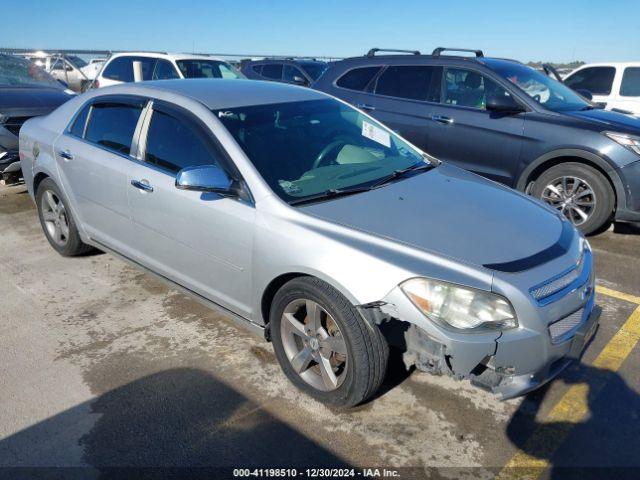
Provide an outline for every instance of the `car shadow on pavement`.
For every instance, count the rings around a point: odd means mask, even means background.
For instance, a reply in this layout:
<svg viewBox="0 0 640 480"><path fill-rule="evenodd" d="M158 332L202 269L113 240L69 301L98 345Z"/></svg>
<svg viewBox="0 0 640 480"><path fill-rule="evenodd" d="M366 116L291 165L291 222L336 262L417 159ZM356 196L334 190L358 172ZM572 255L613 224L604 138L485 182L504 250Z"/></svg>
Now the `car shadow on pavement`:
<svg viewBox="0 0 640 480"><path fill-rule="evenodd" d="M548 479L613 479L640 478L640 397L625 381L620 375L614 372L580 364L572 367L563 373L556 382L562 382L585 389L587 415L583 421L576 423L557 421L541 421L536 418L544 401L550 390L548 385L528 395L514 414L507 427L507 434L512 443L529 456L547 461L550 470ZM580 409L581 405L567 403L570 413ZM525 471L515 473L525 475Z"/></svg>
<svg viewBox="0 0 640 480"><path fill-rule="evenodd" d="M244 395L202 370L187 368L163 371L137 380L107 392L91 402L84 403L41 422L0 441L0 478L9 473L12 478L81 478L166 477L231 478L234 468L270 468L347 467L346 463L328 450L272 415ZM78 462L78 458L65 460L66 453L74 450L88 468L57 470L61 477L56 477L51 468L21 468L9 470L10 466L32 467L36 465L57 466Z"/></svg>

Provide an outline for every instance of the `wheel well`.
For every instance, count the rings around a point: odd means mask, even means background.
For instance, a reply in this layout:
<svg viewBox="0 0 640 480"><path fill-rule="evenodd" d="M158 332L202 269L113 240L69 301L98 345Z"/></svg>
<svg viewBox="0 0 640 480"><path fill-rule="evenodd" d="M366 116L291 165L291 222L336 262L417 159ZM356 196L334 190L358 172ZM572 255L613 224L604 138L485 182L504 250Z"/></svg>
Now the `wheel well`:
<svg viewBox="0 0 640 480"><path fill-rule="evenodd" d="M39 173L34 177L33 184L33 191L34 195L36 194L40 183L49 176L43 173Z"/></svg>
<svg viewBox="0 0 640 480"><path fill-rule="evenodd" d="M614 194L616 201L613 205L617 204L617 196L615 187L608 173L599 165L585 158L573 156L560 156L547 160L539 165L529 174L524 186L525 193L529 193L531 184L544 172L550 168L563 163L573 162L574 163L580 163L591 167L597 170L609 183Z"/></svg>
<svg viewBox="0 0 640 480"><path fill-rule="evenodd" d="M309 275L297 272L293 272L278 276L269 283L262 296L261 305L261 314L266 326L269 322L270 310L272 302L278 290L286 283L295 278L309 276Z"/></svg>

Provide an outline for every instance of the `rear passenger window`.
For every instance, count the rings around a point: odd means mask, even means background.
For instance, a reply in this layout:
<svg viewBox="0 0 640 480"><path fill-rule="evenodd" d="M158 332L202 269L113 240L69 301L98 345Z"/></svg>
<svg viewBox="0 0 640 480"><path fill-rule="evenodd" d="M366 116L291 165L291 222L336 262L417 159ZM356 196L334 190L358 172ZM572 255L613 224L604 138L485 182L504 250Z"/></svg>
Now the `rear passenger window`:
<svg viewBox="0 0 640 480"><path fill-rule="evenodd" d="M262 65L256 65L252 66L253 71L258 74L261 74Z"/></svg>
<svg viewBox="0 0 640 480"><path fill-rule="evenodd" d="M640 67L629 67L625 69L623 76L620 92L620 96L636 97L640 96Z"/></svg>
<svg viewBox="0 0 640 480"><path fill-rule="evenodd" d="M149 128L146 145L145 161L149 163L174 173L186 167L192 166L217 164L215 159L201 136L195 132L188 122L181 121L161 111L154 111Z"/></svg>
<svg viewBox="0 0 640 480"><path fill-rule="evenodd" d="M114 151L129 155L132 142L133 135L143 106L115 103L99 103L92 106L89 121L87 126L85 138L92 142Z"/></svg>
<svg viewBox="0 0 640 480"><path fill-rule="evenodd" d="M83 136L87 118L91 107L92 106L88 105L79 113L75 119L73 124L69 131L73 135L77 137L82 138Z"/></svg>
<svg viewBox="0 0 640 480"><path fill-rule="evenodd" d="M282 64L264 64L262 70L262 76L271 79L280 80L282 77Z"/></svg>
<svg viewBox="0 0 640 480"><path fill-rule="evenodd" d="M574 73L565 80L565 84L575 90L583 89L588 91L594 95L610 95L616 71L614 67L589 67Z"/></svg>
<svg viewBox="0 0 640 480"><path fill-rule="evenodd" d="M424 66L389 66L381 75L377 81L375 89L375 94L425 101L439 101L439 89L441 73L440 67Z"/></svg>
<svg viewBox="0 0 640 480"><path fill-rule="evenodd" d="M141 62L143 80L151 80L152 75L156 60L155 58L145 57L127 57L125 56L116 58L108 64L102 76L106 78L123 82L134 82L133 62L137 61Z"/></svg>
<svg viewBox="0 0 640 480"><path fill-rule="evenodd" d="M337 80L336 85L339 87L354 90L363 91L378 72L383 67L379 66L374 67L370 67L356 68L347 72Z"/></svg>

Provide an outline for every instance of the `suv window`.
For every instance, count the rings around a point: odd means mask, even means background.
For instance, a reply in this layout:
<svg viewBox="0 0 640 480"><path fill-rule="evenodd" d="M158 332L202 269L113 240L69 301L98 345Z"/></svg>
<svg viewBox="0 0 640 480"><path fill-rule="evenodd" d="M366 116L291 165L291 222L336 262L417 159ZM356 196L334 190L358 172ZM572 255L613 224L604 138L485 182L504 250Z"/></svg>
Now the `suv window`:
<svg viewBox="0 0 640 480"><path fill-rule="evenodd" d="M621 96L635 97L640 96L640 67L629 67L625 69L622 80L620 91Z"/></svg>
<svg viewBox="0 0 640 480"><path fill-rule="evenodd" d="M564 83L575 90L582 89L587 90L594 95L607 95L611 93L612 86L616 71L614 67L588 67L573 74L566 79Z"/></svg>
<svg viewBox="0 0 640 480"><path fill-rule="evenodd" d="M292 65L284 65L284 69L283 80L289 82L296 83L293 77L298 77L304 80L304 84L308 83L303 73L296 67Z"/></svg>
<svg viewBox="0 0 640 480"><path fill-rule="evenodd" d="M264 64L262 70L262 76L271 79L280 80L282 77L282 64Z"/></svg>
<svg viewBox="0 0 640 480"><path fill-rule="evenodd" d="M129 155L134 132L142 109L141 105L133 105L121 103L97 103L92 106L88 125L86 129L85 139L97 144L120 153Z"/></svg>
<svg viewBox="0 0 640 480"><path fill-rule="evenodd" d="M134 82L133 63L135 61L140 61L142 65L142 70L143 80L147 80L151 79L152 74L156 59L148 57L134 57L122 56L114 59L108 64L102 76L109 79L125 82Z"/></svg>
<svg viewBox="0 0 640 480"><path fill-rule="evenodd" d="M482 109L486 109L486 100L488 96L509 96L509 94L505 89L483 75L474 71L464 69L448 68L445 73L444 78L445 79L443 103L453 105L477 108Z"/></svg>
<svg viewBox="0 0 640 480"><path fill-rule="evenodd" d="M162 59L158 59L155 68L152 79L156 80L167 79L175 79L180 78L177 72L172 63L166 60Z"/></svg>
<svg viewBox="0 0 640 480"><path fill-rule="evenodd" d="M217 163L202 137L189 124L161 111L154 111L147 136L145 161L149 163L174 173L186 167L201 165L211 165Z"/></svg>
<svg viewBox="0 0 640 480"><path fill-rule="evenodd" d="M263 65L255 65L253 66L252 67L253 71L258 74L261 74L262 66Z"/></svg>
<svg viewBox="0 0 640 480"><path fill-rule="evenodd" d="M69 132L76 137L83 138L85 126L89 111L90 111L91 105L87 105L77 116L74 122L72 127L70 128Z"/></svg>
<svg viewBox="0 0 640 480"><path fill-rule="evenodd" d="M384 95L408 99L438 102L440 94L439 89L441 71L439 67L429 66L389 66L380 76L377 80L374 93Z"/></svg>
<svg viewBox="0 0 640 480"><path fill-rule="evenodd" d="M352 69L343 75L337 80L336 85L339 87L354 90L363 91L379 71L383 67L379 66L375 66L371 67L364 67Z"/></svg>

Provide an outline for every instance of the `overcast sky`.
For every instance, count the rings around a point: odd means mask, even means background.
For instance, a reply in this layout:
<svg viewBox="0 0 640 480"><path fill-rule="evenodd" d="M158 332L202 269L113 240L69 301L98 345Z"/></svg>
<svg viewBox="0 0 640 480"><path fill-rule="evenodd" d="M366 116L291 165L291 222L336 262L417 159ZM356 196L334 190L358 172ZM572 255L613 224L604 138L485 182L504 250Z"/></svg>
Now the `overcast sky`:
<svg viewBox="0 0 640 480"><path fill-rule="evenodd" d="M514 58L522 61L537 60L565 62L573 60L596 61L640 60L640 2L633 0L590 1L586 0L478 1L455 0L449 1L408 0L404 1L294 0L193 0L104 0L75 1L67 0L2 0L2 27L0 31L0 47L68 49L157 50L189 52L290 55L345 56L362 54L372 47L388 47L429 50L437 46L480 48L488 55Z"/></svg>

